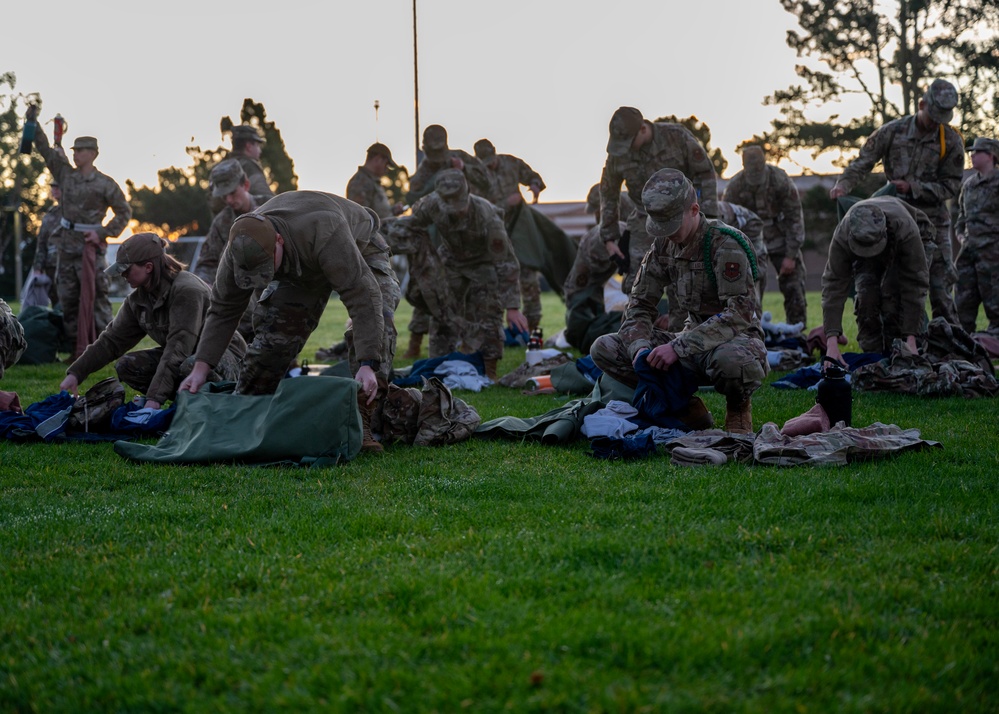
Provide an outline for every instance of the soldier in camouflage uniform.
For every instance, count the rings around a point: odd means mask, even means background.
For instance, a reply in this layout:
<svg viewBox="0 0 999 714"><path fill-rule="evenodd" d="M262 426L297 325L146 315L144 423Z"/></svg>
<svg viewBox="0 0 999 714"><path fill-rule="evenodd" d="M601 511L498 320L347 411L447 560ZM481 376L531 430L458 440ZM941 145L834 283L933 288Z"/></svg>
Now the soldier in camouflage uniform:
<svg viewBox="0 0 999 714"><path fill-rule="evenodd" d="M260 162L260 158L265 141L256 128L250 125L241 125L232 127L232 150L228 158L235 159L242 167L250 183L249 193L263 202L275 195L268 180L264 169Z"/></svg>
<svg viewBox="0 0 999 714"><path fill-rule="evenodd" d="M829 194L835 199L847 194L869 173L878 161L883 162L885 175L899 198L924 212L935 224L937 248L930 260L929 294L933 317L943 317L953 324L957 324L958 318L951 292L956 279L949 231L950 217L946 201L958 195L963 175L963 140L959 133L947 125L959 98L953 84L937 78L919 102L917 113L888 122L873 133L863 146L858 157L848 167Z"/></svg>
<svg viewBox="0 0 999 714"><path fill-rule="evenodd" d="M349 364L361 386L358 398L364 435L363 450L376 453L383 450L370 432L371 418L387 388L395 346L394 312L399 300L399 287L389 261L389 249L379 231L380 221L373 211L333 194L313 191L298 191L281 194L256 211L238 217L232 225L229 242L220 262L206 324L197 348L195 367L180 389L197 393L211 367L216 364L256 289L264 291L254 307L254 339L248 347L236 389L237 394L271 394L319 322L333 290L339 295L353 323L348 330Z"/></svg>
<svg viewBox="0 0 999 714"><path fill-rule="evenodd" d="M203 281L184 269L183 265L165 252L165 243L157 234L139 232L122 243L108 272L121 275L133 289L111 323L69 368L60 388L77 395L80 382L113 360L119 380L146 395L145 407L158 408L175 397L178 385L193 365L193 355L208 310L211 290ZM236 380L246 344L237 333L231 339L213 374L212 380ZM158 347L130 352L146 336L156 343Z"/></svg>
<svg viewBox="0 0 999 714"><path fill-rule="evenodd" d="M596 223L580 238L575 260L563 286L563 296L567 307L572 303L574 296L585 290L598 289L602 291L604 284L620 270L620 264L611 257L601 236L599 183L589 189L585 212L594 214ZM634 210L634 206L627 194L623 193L620 198L620 213L627 216ZM622 234L628 229L624 222L620 222L619 228Z"/></svg>
<svg viewBox="0 0 999 714"><path fill-rule="evenodd" d="M50 279L49 296L50 301L54 307L58 305L57 276L58 269L59 235L61 229L62 211L60 203L62 194L58 183L54 181L50 183L51 196L54 202L43 217L36 240L36 250L34 259L33 268L36 274L46 276Z"/></svg>
<svg viewBox="0 0 999 714"><path fill-rule="evenodd" d="M744 235L716 220L709 220L701 213L693 184L677 169L665 169L655 172L642 191L648 231L654 240L638 271L619 333L598 338L590 350L595 364L617 380L634 387L638 381L634 366L639 353L648 350L647 361L652 368L665 371L678 362L726 396L725 430L736 433L752 432L751 395L760 387L768 369L755 286L756 269L755 254ZM687 326L680 334L654 327L662 294L669 283L676 283L678 302L688 312ZM694 396L684 419L692 429L709 428L713 422L702 401Z"/></svg>
<svg viewBox="0 0 999 714"><path fill-rule="evenodd" d="M927 252L935 251L935 228L926 214L896 197L882 196L860 201L850 208L834 232L822 278L823 326L827 340L826 355L842 362L837 337L842 334L842 312L852 285L856 288L855 311L858 328L858 343L865 352L889 353L894 338L905 338L912 349L916 349L915 337L923 332L926 294L929 285Z"/></svg>
<svg viewBox="0 0 999 714"><path fill-rule="evenodd" d="M769 255L766 246L764 236L764 222L757 214L744 206L726 201L719 201L719 220L737 229L747 237L756 254L758 268L757 291L761 304L766 288L767 279L765 269L759 266L765 266Z"/></svg>
<svg viewBox="0 0 999 714"><path fill-rule="evenodd" d="M410 189L405 198L411 205L434 190L436 177L442 171L449 169L458 169L465 175L469 192L473 195L488 198L492 185L488 172L477 158L460 149L452 149L448 146L447 131L442 125L427 126L423 134L422 149L425 156L409 181ZM404 358L419 358L423 336L430 331L431 314L420 294L422 276L411 274L405 298L414 306L413 316L409 324L410 340ZM433 262L416 257L418 265ZM430 241L424 241L428 246Z"/></svg>
<svg viewBox="0 0 999 714"><path fill-rule="evenodd" d="M346 188L346 198L373 210L386 226L387 220L399 215L406 209L402 204L391 204L381 180L386 174L388 168L398 168L388 147L381 143L374 143L367 149L365 162L350 179Z"/></svg>
<svg viewBox="0 0 999 714"><path fill-rule="evenodd" d="M786 322L807 324L807 307L805 291L806 270L801 249L804 239L804 224L801 203L797 189L784 170L766 163L763 148L756 146L746 146L742 153L743 169L732 178L724 193L724 200L744 207L757 214L764 224L763 235L767 254L777 273L779 290L783 293Z"/></svg>
<svg viewBox="0 0 999 714"><path fill-rule="evenodd" d="M27 346L22 325L13 314L9 306L4 300L0 298L0 378L1 380L6 369L17 363Z"/></svg>
<svg viewBox="0 0 999 714"><path fill-rule="evenodd" d="M703 146L686 127L675 123L653 123L644 119L640 111L631 107L621 107L613 114L609 128L610 137L607 147L607 157L601 180L601 233L609 254L624 258L624 254L617 245L622 235L617 222L623 217L630 231L629 258L630 267L623 286L624 293L629 293L639 265L653 242L646 229L646 214L641 202L641 192L653 173L662 168L677 169L689 177L695 187L703 214L716 218L718 195L715 170ZM619 198L624 183L637 209L627 217L619 215Z"/></svg>
<svg viewBox="0 0 999 714"><path fill-rule="evenodd" d="M988 323L987 332L999 337L999 169L999 140L979 137L975 141L969 150L976 174L969 177L962 186L959 202L960 209L956 227L957 234L963 245L957 261L958 281L956 291L956 307L961 326L969 333L975 332L979 306L983 304Z"/></svg>
<svg viewBox="0 0 999 714"><path fill-rule="evenodd" d="M533 195L533 202L537 203L539 195L546 187L540 175L521 159L509 154L497 154L494 145L487 139L480 139L473 147L476 156L483 164L490 174L492 189L487 197L493 204L503 209L505 227L509 236L524 204L520 190L520 185L526 186ZM527 319L529 330L532 331L540 325L542 313L541 302L540 273L536 270L521 264L520 275L521 296L524 314Z"/></svg>
<svg viewBox="0 0 999 714"><path fill-rule="evenodd" d="M413 206L413 215L393 224L392 231L406 229L420 231L435 225L441 238L440 252L450 293L467 325L462 333L436 319L432 321L433 333L449 343L446 351L452 351L460 341L463 348L482 351L487 376L495 381L497 363L503 352L502 324L505 311L508 324L516 330L525 331L528 323L520 311L519 265L504 227L500 211L484 198L470 195L464 174L456 168L440 172L436 179L436 190Z"/></svg>
<svg viewBox="0 0 999 714"><path fill-rule="evenodd" d="M195 269L195 274L211 286L214 281L221 255L228 241L229 232L233 223L238 216L252 211L267 200L269 196L254 196L251 192L250 181L240 163L236 160L228 159L221 162L212 169L210 176L210 188L213 199L221 200L225 207L217 213L213 220L201 249Z"/></svg>
<svg viewBox="0 0 999 714"><path fill-rule="evenodd" d="M97 140L92 137L77 137L72 148L75 166L71 166L61 148L52 148L39 122L36 132L35 144L62 190L62 214L59 247L57 288L68 342L76 343L85 241L93 244L96 249L93 315L97 334L112 320L112 310L108 296L109 280L105 272L107 239L119 236L131 217L131 210L119 185L112 179L96 169L94 162L99 153ZM114 217L104 226L103 221L109 207Z"/></svg>

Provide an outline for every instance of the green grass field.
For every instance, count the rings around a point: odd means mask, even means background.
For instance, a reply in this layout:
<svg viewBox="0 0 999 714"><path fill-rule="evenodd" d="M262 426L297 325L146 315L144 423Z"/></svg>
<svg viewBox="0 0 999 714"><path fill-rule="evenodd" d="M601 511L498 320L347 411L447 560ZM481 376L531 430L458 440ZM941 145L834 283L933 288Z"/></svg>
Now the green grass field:
<svg viewBox="0 0 999 714"><path fill-rule="evenodd" d="M614 464L590 458L585 442L562 448L478 440L443 448L390 447L385 454L326 470L137 466L120 459L108 444L0 445L0 712L459 711L973 712L999 710L999 441L995 400L933 400L862 394L855 396L854 424L895 423L945 447L842 468L673 468L665 458ZM565 399L494 388L479 394L459 393L486 418L540 415ZM19 392L25 405L57 391L63 366L10 368L0 387ZM754 424L782 422L810 407L811 393L777 391L766 385L754 396ZM346 315L337 303L307 347L306 356L336 340ZM546 294L545 333L554 334L563 318L560 303ZM524 351L512 350L500 366L505 372L520 364ZM704 395L717 419L725 413L720 396ZM818 323L819 297L810 294L812 324ZM405 347L407 308L397 316ZM766 307L783 316L774 293Z"/></svg>

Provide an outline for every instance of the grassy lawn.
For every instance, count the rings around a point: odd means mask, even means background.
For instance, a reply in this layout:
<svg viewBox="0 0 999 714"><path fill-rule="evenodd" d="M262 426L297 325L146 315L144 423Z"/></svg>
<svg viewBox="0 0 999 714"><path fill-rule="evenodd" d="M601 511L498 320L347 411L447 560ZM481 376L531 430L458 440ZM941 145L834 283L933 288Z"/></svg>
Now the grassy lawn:
<svg viewBox="0 0 999 714"><path fill-rule="evenodd" d="M854 398L854 424L895 423L945 447L837 469L728 466L711 469L680 469L662 458L619 464L593 460L585 442L563 448L478 440L442 449L397 448L330 470L141 466L126 463L106 444L0 445L0 711L462 711L999 711L999 441L994 400L933 399L861 394ZM459 393L486 418L540 415L565 399L494 388L479 394ZM808 409L814 395L764 386L754 398L754 424L783 421ZM63 366L10 368L0 387L19 392L24 405L57 391ZM305 351L333 343L346 316L336 303ZM545 334L554 334L562 319L561 305L546 295ZM511 350L500 366L506 372L520 363L524 350ZM725 414L721 396L704 395L717 420ZM811 323L819 323L819 295L809 294ZM397 316L405 349L408 308ZM772 292L765 307L784 315Z"/></svg>

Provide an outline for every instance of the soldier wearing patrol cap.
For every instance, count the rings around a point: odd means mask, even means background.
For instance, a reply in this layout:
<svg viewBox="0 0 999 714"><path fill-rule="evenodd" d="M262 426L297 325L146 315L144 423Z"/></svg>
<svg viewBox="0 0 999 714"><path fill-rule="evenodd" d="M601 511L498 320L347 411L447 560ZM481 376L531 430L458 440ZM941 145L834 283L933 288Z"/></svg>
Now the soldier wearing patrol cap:
<svg viewBox="0 0 999 714"><path fill-rule="evenodd" d="M36 128L35 145L62 191L57 278L57 288L68 342L76 345L78 329L78 317L81 311L81 291L93 292L93 319L95 332L99 333L111 320L113 315L108 295L109 281L105 273L107 239L117 237L124 229L131 217L131 210L119 185L111 178L96 169L94 162L99 154L97 138L87 136L76 137L72 148L74 165L70 164L61 148L52 148L40 122ZM94 285L81 285L85 243L91 243L96 248ZM114 217L104 225L104 220L109 207Z"/></svg>
<svg viewBox="0 0 999 714"><path fill-rule="evenodd" d="M389 168L398 168L392 157L390 149L384 144L376 142L367 149L365 163L359 167L346 186L346 197L351 201L372 209L383 222L404 212L404 206L398 203L393 205L390 201L381 180L386 174Z"/></svg>
<svg viewBox="0 0 999 714"><path fill-rule="evenodd" d="M850 208L834 232L822 278L823 325L827 341L826 356L842 362L837 339L842 333L842 316L844 305L852 286L856 291L854 306L858 331L858 343L863 351L889 353L894 339L903 338L916 351L916 336L922 334L925 320L925 302L929 284L927 251L935 250L935 228L926 214L896 197L882 196L860 201Z"/></svg>
<svg viewBox="0 0 999 714"><path fill-rule="evenodd" d="M195 274L211 286L214 282L219 260L227 242L232 224L238 216L254 210L261 204L268 200L268 196L254 196L251 192L251 183L240 162L234 159L226 159L212 169L209 181L212 198L223 202L225 207L215 215L204 242L195 267Z"/></svg>
<svg viewBox="0 0 999 714"><path fill-rule="evenodd" d="M212 366L216 364L248 305L254 290L263 290L253 309L253 340L249 345L236 388L236 394L272 394L318 323L333 291L338 294L353 322L347 333L349 363L361 388L358 398L364 432L363 451L379 452L383 449L370 432L371 417L387 387L395 346L394 312L399 299L399 288L389 261L389 249L379 231L379 221L374 212L342 197L315 191L295 191L278 195L256 211L237 217L230 231L229 243L220 260L206 324L197 348L195 367L179 389L198 392Z"/></svg>
<svg viewBox="0 0 999 714"><path fill-rule="evenodd" d="M975 332L979 305L983 305L988 322L987 332L999 337L999 141L979 136L968 149L975 173L966 180L962 187L959 200L959 212L956 227L962 246L957 262L958 281L956 291L956 307L961 324L968 333Z"/></svg>
<svg viewBox="0 0 999 714"><path fill-rule="evenodd" d="M115 317L97 339L70 366L60 388L77 395L80 382L113 360L119 380L146 395L146 407L158 408L175 396L179 383L189 372L193 364L192 356L203 327L210 300L210 290L204 282L184 269L183 265L166 253L164 239L153 233L139 233L130 237L119 247L114 264L107 268L107 273L122 275L133 290L127 297ZM213 380L236 380L246 344L238 334L228 341L212 375ZM158 347L130 352L146 336L155 342Z"/></svg>
<svg viewBox="0 0 999 714"><path fill-rule="evenodd" d="M959 321L951 292L956 280L950 236L950 214L945 202L958 195L963 177L964 159L963 139L958 132L949 126L958 97L955 87L944 79L935 79L919 101L917 113L891 121L874 131L830 192L833 199L847 195L880 160L894 195L923 212L932 220L936 228L936 249L929 257L930 284L929 294L933 317L943 317L954 325Z"/></svg>
<svg viewBox="0 0 999 714"><path fill-rule="evenodd" d="M260 159L265 141L257 128L251 125L238 125L232 127L232 150L228 158L236 159L243 169L250 183L249 194L256 196L261 203L274 196L273 192ZM214 205L218 206L217 196Z"/></svg>
<svg viewBox="0 0 999 714"><path fill-rule="evenodd" d="M751 396L761 385L768 370L755 285L758 270L752 248L742 233L716 220L707 219L701 211L693 184L677 169L663 169L652 174L641 194L647 216L646 229L654 241L638 270L619 333L597 338L590 351L596 365L619 381L634 386L638 381L634 364L643 355L651 368L665 371L678 363L726 397L725 429L736 434L752 432ZM658 305L668 284L676 284L679 304L687 313L686 326L678 333L657 328ZM681 419L694 429L708 428L714 423L702 400L694 396Z"/></svg>
<svg viewBox="0 0 999 714"><path fill-rule="evenodd" d="M629 292L637 270L653 241L646 229L646 214L641 201L641 193L646 183L656 170L673 167L687 176L694 186L705 215L717 218L717 179L714 168L703 146L686 127L676 123L653 123L643 118L640 111L632 107L619 107L610 120L606 160L600 185L601 207L601 235L611 256L626 257L618 245L621 235L618 220L626 220L630 233L628 255L630 268L623 285L624 293ZM619 199L623 183L637 208L629 215L619 215Z"/></svg>

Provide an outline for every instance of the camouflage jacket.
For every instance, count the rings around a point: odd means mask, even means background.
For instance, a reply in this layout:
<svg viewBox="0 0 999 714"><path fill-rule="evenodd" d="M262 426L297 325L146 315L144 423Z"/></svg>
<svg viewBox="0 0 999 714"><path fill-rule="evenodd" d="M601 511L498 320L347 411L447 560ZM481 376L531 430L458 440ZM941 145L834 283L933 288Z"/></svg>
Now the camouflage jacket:
<svg viewBox="0 0 999 714"><path fill-rule="evenodd" d="M432 224L437 227L441 240L439 251L446 270L461 272L463 268L477 266L490 263L494 266L498 281L499 300L505 309L520 309L519 263L504 226L501 212L485 199L475 196L469 196L470 205L467 213L461 217L449 213L436 193L432 193L413 206L413 212L408 221L411 228L416 230L425 229Z"/></svg>
<svg viewBox="0 0 999 714"><path fill-rule="evenodd" d="M113 218L96 232L103 239L120 235L130 219L132 212L119 185L111 178L97 170L87 175L73 167L65 156L50 146L47 137L39 124L36 132L35 144L44 159L53 177L60 185L62 193L60 204L64 218L74 223L93 225L102 225L108 209L112 210ZM74 231L66 231L63 235L63 250L72 249L65 243L73 236L78 237L79 251L82 255L82 234Z"/></svg>
<svg viewBox="0 0 999 714"><path fill-rule="evenodd" d="M349 181L346 187L346 198L362 206L370 208L383 220L393 217L392 205L382 184L380 179L363 166L359 166L357 171Z"/></svg>
<svg viewBox="0 0 999 714"><path fill-rule="evenodd" d="M234 158L240 163L250 183L249 192L256 197L265 197L270 198L275 195L268 180L264 169L261 163L257 160L243 154L230 153L227 158Z"/></svg>
<svg viewBox="0 0 999 714"><path fill-rule="evenodd" d="M897 269L900 291L901 329L904 335L918 335L922 333L925 313L925 302L929 287L928 256L936 250L935 242L936 230L926 214L894 196L873 197L854 205L874 202L885 213L888 241L886 248L880 255L869 258L858 258L849 248L850 230L848 213L835 229L830 245L827 262L822 277L822 298L823 326L827 337L842 335L842 316L845 302L854 284L854 276L860 264L883 275L891 268Z"/></svg>
<svg viewBox="0 0 999 714"><path fill-rule="evenodd" d="M768 253L764 238L764 224L762 220L756 213L741 205L724 200L719 202L719 219L728 225L737 229L747 237L756 254L758 262L762 267L758 270L764 270L765 265L764 261L768 258Z"/></svg>
<svg viewBox="0 0 999 714"><path fill-rule="evenodd" d="M768 253L792 257L801 249L804 239L804 225L802 209L797 189L786 172L776 166L766 165L765 180L758 186L752 186L745 180L744 171L740 171L731 179L724 193L724 200L743 206L757 214L763 222L763 237Z"/></svg>
<svg viewBox="0 0 999 714"><path fill-rule="evenodd" d="M490 194L486 198L496 205L504 209L508 208L506 202L508 197L514 194L519 194L519 186L537 186L539 193L546 187L540 175L535 171L524 161L516 156L505 154L498 154L496 157L498 164L496 169L486 168L491 178L492 188Z"/></svg>
<svg viewBox="0 0 999 714"><path fill-rule="evenodd" d="M963 235L965 244L980 247L999 242L999 169L986 178L976 172L962 185L959 202L959 214L955 227L958 234Z"/></svg>
<svg viewBox="0 0 999 714"><path fill-rule="evenodd" d="M194 273L210 286L214 283L220 257L228 242L229 232L237 216L233 208L227 205L214 218L200 252ZM251 195L250 200L251 211L258 207L258 203L255 197Z"/></svg>
<svg viewBox="0 0 999 714"><path fill-rule="evenodd" d="M878 160L883 162L887 180L905 180L911 184L911 194L897 196L922 210L933 219L946 214L945 200L957 196L961 185L964 163L964 146L962 136L950 126L943 126L942 135L939 128L923 133L918 129L915 114L886 123L872 133L861 149L859 155L846 169L836 185L849 192L873 169ZM945 145L941 148L941 135Z"/></svg>
<svg viewBox="0 0 999 714"><path fill-rule="evenodd" d="M652 347L653 322L659 317L658 306L668 284L675 284L680 307L689 314L684 330L671 342L678 356L683 357L707 352L739 335L747 335L763 340L763 332L758 318L759 309L750 257L736 239L717 228L722 227L733 230L720 221L707 219L702 214L698 228L685 245L678 245L664 238L657 238L638 271L619 333L622 340L629 345L629 354L633 360L638 351Z"/></svg>
<svg viewBox="0 0 999 714"><path fill-rule="evenodd" d="M293 282L319 295L336 291L354 324L356 356L358 360L380 360L383 351L384 327L381 292L370 266L390 271L388 246L378 231L380 223L373 211L333 194L314 191L294 191L280 194L258 209L257 213L267 216L284 240L284 252L282 262L274 277L276 282ZM232 253L226 249L220 260L207 320L197 351L197 359L213 366L218 363L250 300L253 290L243 290L236 285Z"/></svg>
<svg viewBox="0 0 999 714"><path fill-rule="evenodd" d="M646 182L659 169L672 168L682 171L690 180L698 192L701 209L706 216L718 216L718 195L716 174L704 148L692 133L682 125L674 123L658 123L652 125L654 129L652 141L637 150L630 150L622 157L607 156L600 183L601 211L601 233L605 242L620 240L618 221L628 217L619 215L619 200L622 184L626 185L627 191L638 211L644 213L641 195Z"/></svg>
<svg viewBox="0 0 999 714"><path fill-rule="evenodd" d="M49 208L42 220L36 239L36 249L33 266L36 271L44 272L49 265L53 253L57 252L58 246L58 235L61 230L62 211L60 206L56 204Z"/></svg>
<svg viewBox="0 0 999 714"><path fill-rule="evenodd" d="M180 365L195 351L208 309L211 291L203 281L186 271L181 271L171 280L165 275L156 290L137 289L131 292L112 321L100 335L68 369L66 373L75 375L81 383L90 375L128 352L147 336L164 350L146 395L150 398L162 403L174 397L180 378ZM238 344L239 354L245 353L245 344L237 333L231 339Z"/></svg>
<svg viewBox="0 0 999 714"><path fill-rule="evenodd" d="M492 190L492 183L486 168L477 158L460 149L449 149L449 159L442 161L433 161L425 157L409 180L410 189L406 197L407 202L411 204L433 192L436 176L440 171L452 168L450 160L456 158L461 160L463 164L463 171L471 194L487 198Z"/></svg>

